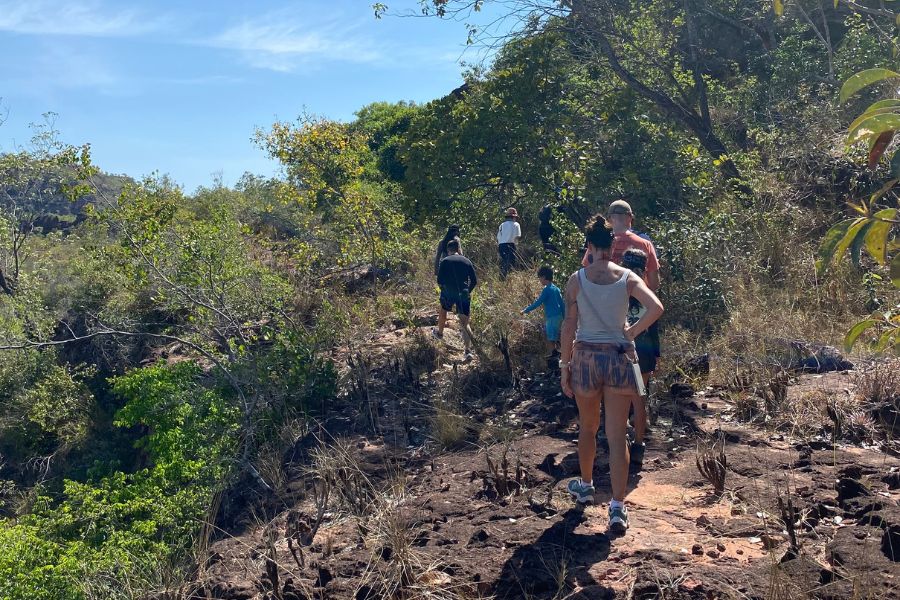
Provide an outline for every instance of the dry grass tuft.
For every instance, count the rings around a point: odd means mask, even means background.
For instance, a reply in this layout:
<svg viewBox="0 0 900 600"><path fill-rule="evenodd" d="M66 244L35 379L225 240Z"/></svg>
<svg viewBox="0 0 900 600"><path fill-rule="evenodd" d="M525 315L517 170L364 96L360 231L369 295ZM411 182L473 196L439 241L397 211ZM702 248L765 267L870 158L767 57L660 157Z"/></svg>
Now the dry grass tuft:
<svg viewBox="0 0 900 600"><path fill-rule="evenodd" d="M727 460L725 452L725 443L724 436L720 436L711 443L707 442L698 442L696 454L696 464L699 471L713 486L714 492L718 497L724 494L725 488Z"/></svg>
<svg viewBox="0 0 900 600"><path fill-rule="evenodd" d="M436 406L433 414L430 419L431 437L440 449L445 450L457 449L463 446L465 442L471 439L476 429L474 421L460 412L457 404L449 402Z"/></svg>

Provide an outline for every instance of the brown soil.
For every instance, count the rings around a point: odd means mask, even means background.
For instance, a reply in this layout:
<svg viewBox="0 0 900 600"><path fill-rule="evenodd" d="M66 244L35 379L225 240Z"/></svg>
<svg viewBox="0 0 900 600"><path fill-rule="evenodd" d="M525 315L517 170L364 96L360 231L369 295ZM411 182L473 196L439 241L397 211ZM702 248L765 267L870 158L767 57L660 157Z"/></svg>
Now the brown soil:
<svg viewBox="0 0 900 600"><path fill-rule="evenodd" d="M543 598L900 598L900 460L875 449L793 438L788 434L736 422L730 406L711 390L686 400L666 400L650 436L642 469L633 469L629 497L631 526L626 535L614 538L605 532L609 482L605 451L599 451L594 474L599 504L579 511L564 490L568 479L577 474L575 408L559 391L555 372L478 375L479 364L457 364L450 332L435 374L411 375L388 350L409 333L401 330L371 342L377 354L367 368L373 381L366 402L377 404L379 435L358 433L373 424L365 418L349 418L353 399L348 397L318 434L339 438L382 494L377 515L358 521L338 506L331 506L312 541L300 539L316 519L308 478L297 475L287 484L281 501L212 544L208 561L196 582L196 597L228 600L274 598ZM507 477L490 472L487 457L498 465L508 444L468 442L459 450L435 454L422 449L429 429L424 408L467 375L491 392L465 403L464 409L484 431L516 431L507 447ZM727 460L726 493L718 498L695 465L697 443L724 435ZM840 395L851 385L846 373L801 377L790 387L793 395L815 389ZM288 472L299 474L308 458L309 440L300 440L289 456ZM796 547L782 515L790 514ZM396 533L378 535L379 527Z"/></svg>

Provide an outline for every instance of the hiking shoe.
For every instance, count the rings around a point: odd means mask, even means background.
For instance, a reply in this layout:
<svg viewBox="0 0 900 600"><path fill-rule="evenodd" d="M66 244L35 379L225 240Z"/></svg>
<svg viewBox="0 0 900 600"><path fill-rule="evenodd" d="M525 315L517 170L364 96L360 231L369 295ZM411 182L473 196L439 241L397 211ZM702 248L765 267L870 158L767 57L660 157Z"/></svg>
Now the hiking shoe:
<svg viewBox="0 0 900 600"><path fill-rule="evenodd" d="M437 339L443 339L443 333L439 331L435 328L432 328L431 331L432 336Z"/></svg>
<svg viewBox="0 0 900 600"><path fill-rule="evenodd" d="M592 485L585 484L581 478L575 478L570 481L567 486L567 491L573 496L577 503L582 504L588 504L593 503L595 490L594 486Z"/></svg>
<svg viewBox="0 0 900 600"><path fill-rule="evenodd" d="M645 452L645 444L641 443L633 442L630 447L630 462L633 464L642 464L644 458Z"/></svg>
<svg viewBox="0 0 900 600"><path fill-rule="evenodd" d="M621 508L609 508L609 532L616 534L624 534L628 527L628 511L624 506Z"/></svg>

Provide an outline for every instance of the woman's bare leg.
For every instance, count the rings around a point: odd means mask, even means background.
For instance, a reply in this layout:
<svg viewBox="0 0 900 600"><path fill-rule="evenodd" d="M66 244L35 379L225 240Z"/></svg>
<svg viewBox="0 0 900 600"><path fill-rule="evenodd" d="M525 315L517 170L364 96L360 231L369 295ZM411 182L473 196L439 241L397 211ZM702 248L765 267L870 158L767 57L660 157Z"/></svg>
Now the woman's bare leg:
<svg viewBox="0 0 900 600"><path fill-rule="evenodd" d="M576 392L576 402L579 414L579 425L578 454L582 480L590 483L593 479L593 468L596 452L596 435L599 427L603 395L602 391L585 394Z"/></svg>
<svg viewBox="0 0 900 600"><path fill-rule="evenodd" d="M630 457L627 443L626 430L629 411L635 396L635 391L608 387L603 391L605 413L605 429L609 445L609 456L610 474L613 500L623 501L627 491L627 482Z"/></svg>

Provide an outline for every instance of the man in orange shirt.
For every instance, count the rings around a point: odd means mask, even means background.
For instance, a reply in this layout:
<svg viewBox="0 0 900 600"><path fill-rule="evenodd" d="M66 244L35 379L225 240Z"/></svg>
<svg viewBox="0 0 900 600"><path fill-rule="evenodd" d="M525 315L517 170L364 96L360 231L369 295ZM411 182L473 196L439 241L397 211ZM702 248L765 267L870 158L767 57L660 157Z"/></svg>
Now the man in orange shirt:
<svg viewBox="0 0 900 600"><path fill-rule="evenodd" d="M621 265L623 256L629 249L638 249L646 254L646 265L643 275L646 284L656 294L660 285L659 264L655 249L651 241L642 237L631 231L633 220L633 212L629 204L624 199L612 202L608 211L608 220L613 225L614 237L610 260L615 263ZM634 407L635 440L631 447L632 462L639 464L643 462L644 448L644 438L648 423L648 415L643 399L635 400ZM645 388L649 383L649 379L655 369L658 355L658 346L655 355L650 362L654 366L647 366L642 372ZM658 340L659 332L657 323L653 323L650 330L641 335L653 336ZM582 261L584 267L589 266L590 254L586 251Z"/></svg>
<svg viewBox="0 0 900 600"><path fill-rule="evenodd" d="M622 257L628 249L635 248L644 251L647 255L647 264L644 279L650 289L656 294L660 284L659 264L653 243L630 230L633 223L633 213L629 204L624 199L612 202L607 213L614 230L614 238L610 259L617 264L621 264ZM586 267L589 263L589 254L585 253L581 264Z"/></svg>

